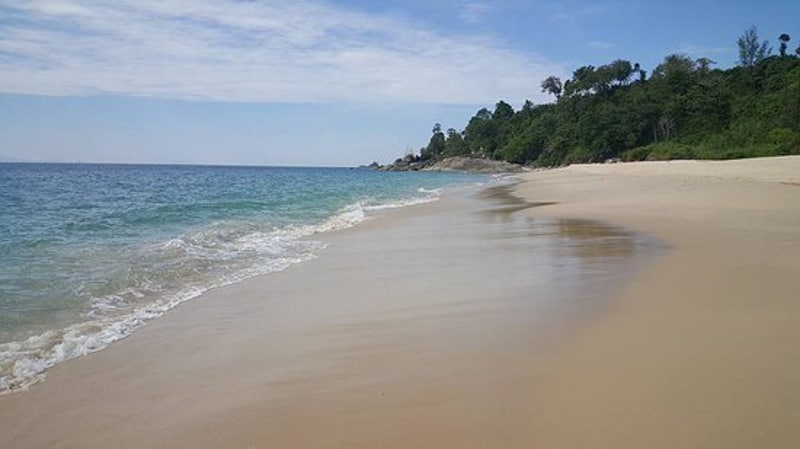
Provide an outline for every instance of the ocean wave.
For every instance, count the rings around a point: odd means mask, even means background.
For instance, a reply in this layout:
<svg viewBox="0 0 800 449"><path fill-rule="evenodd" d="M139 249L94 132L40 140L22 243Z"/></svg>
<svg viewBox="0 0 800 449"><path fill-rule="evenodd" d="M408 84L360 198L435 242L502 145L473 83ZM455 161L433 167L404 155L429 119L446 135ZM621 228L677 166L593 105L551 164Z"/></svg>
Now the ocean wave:
<svg viewBox="0 0 800 449"><path fill-rule="evenodd" d="M310 238L316 235L351 228L368 218L367 212L404 207L436 201L441 193L440 189L420 190L422 196L390 201L362 200L340 209L337 213L318 223L286 226L277 229L265 230L252 223L242 222L233 223L219 222L149 246L138 263L152 271L155 267L163 265L175 278L164 277L155 279L142 274L134 276L135 281L115 292L92 298L83 321L59 330L50 330L23 340L0 344L0 395L25 389L44 379L48 369L59 363L103 349L112 343L128 336L145 324L184 302L200 296L208 290L238 282L252 277L281 271L291 266L314 258L327 244ZM214 270L225 266L223 272Z"/></svg>
<svg viewBox="0 0 800 449"><path fill-rule="evenodd" d="M373 205L364 206L364 210L369 211L373 211L399 208L429 203L438 200L441 192L438 188L437 191L427 191L428 196L415 198L399 201Z"/></svg>

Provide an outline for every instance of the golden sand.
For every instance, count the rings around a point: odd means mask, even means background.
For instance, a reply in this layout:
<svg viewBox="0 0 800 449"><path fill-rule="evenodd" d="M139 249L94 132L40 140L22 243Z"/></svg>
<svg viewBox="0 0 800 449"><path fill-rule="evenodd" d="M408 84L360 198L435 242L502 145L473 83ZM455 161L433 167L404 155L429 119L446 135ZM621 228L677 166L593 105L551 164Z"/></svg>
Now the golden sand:
<svg viewBox="0 0 800 449"><path fill-rule="evenodd" d="M794 186L800 178L800 157L788 157L724 162L689 161L577 166L526 175L517 193L533 201L559 201L558 205L531 211L537 215L596 218L659 236L671 246L670 251L617 294L614 309L583 329L544 365L544 373L532 384L538 404L531 408L530 434L537 447L556 448L800 448L800 280L800 189Z"/></svg>

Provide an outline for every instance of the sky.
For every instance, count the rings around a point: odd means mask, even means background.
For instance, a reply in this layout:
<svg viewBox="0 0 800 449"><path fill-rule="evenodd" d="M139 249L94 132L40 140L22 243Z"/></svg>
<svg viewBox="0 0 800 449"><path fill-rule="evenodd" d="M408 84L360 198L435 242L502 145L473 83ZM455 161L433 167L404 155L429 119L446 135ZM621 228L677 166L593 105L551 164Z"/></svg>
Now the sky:
<svg viewBox="0 0 800 449"><path fill-rule="evenodd" d="M160 163L315 166L346 166L388 161L427 144L434 122L461 130L476 111L503 99L518 108L527 98L537 104L552 101L540 91L540 81L552 74L566 79L578 66L604 64L620 58L640 63L649 72L670 52L710 58L724 69L737 63L736 38L752 24L777 49L777 36L784 32L792 35L791 50L800 43L800 1L636 1L410 0L399 2L356 0L41 0L0 0L0 161Z"/></svg>

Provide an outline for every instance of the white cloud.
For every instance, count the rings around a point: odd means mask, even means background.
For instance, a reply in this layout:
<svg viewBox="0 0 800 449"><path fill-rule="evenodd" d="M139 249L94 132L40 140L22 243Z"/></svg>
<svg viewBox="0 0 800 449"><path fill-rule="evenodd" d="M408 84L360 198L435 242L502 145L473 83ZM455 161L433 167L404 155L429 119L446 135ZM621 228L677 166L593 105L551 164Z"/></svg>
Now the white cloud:
<svg viewBox="0 0 800 449"><path fill-rule="evenodd" d="M564 67L507 47L502 41L486 36L463 36L428 30L430 26L394 16L363 13L309 0L290 2L275 1L147 0L53 0L24 3L0 0L0 14L7 18L0 23L0 92L51 95L82 95L105 94L243 102L379 102L477 104L502 98L513 100L540 95L536 87L545 76L565 73Z"/></svg>

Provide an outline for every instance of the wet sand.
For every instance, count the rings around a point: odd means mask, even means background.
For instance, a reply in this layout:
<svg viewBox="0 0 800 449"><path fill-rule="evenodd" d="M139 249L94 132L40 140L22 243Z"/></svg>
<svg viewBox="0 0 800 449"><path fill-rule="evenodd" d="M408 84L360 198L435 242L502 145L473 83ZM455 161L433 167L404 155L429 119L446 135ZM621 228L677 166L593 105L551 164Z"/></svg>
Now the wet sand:
<svg viewBox="0 0 800 449"><path fill-rule="evenodd" d="M510 196L506 188L485 191L451 195L436 203L388 212L351 230L323 236L331 245L318 258L286 270L215 290L183 305L106 350L64 363L49 371L46 380L28 391L0 397L0 448L148 448L284 448L531 447L530 410L537 407L536 385L541 363L573 334L614 305L606 299L663 250L657 240L592 221L529 217L530 205Z"/></svg>
<svg viewBox="0 0 800 449"><path fill-rule="evenodd" d="M558 203L526 211L534 217L575 217L599 219L658 236L671 247L665 256L645 269L617 295L609 311L580 329L554 356L543 362L537 378L531 384L537 404L529 409L531 448L800 448L800 236L800 156L723 162L690 161L578 166L527 174L515 193L529 201Z"/></svg>

